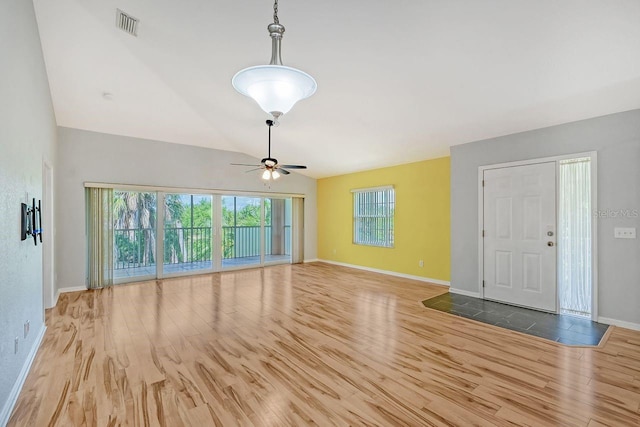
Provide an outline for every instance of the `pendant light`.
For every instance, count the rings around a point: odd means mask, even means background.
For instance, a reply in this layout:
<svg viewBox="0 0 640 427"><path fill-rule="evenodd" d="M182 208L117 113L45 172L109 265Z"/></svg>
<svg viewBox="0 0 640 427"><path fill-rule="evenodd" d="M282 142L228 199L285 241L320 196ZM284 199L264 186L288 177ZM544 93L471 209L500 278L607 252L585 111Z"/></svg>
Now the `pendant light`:
<svg viewBox="0 0 640 427"><path fill-rule="evenodd" d="M267 27L269 33L272 40L272 52L270 64L250 67L239 71L232 79L232 85L238 92L255 100L264 111L272 115L275 120L289 111L295 103L314 94L318 85L312 76L300 70L282 65L281 54L281 42L285 28L279 23L278 14L278 0L275 0L273 17L274 22Z"/></svg>

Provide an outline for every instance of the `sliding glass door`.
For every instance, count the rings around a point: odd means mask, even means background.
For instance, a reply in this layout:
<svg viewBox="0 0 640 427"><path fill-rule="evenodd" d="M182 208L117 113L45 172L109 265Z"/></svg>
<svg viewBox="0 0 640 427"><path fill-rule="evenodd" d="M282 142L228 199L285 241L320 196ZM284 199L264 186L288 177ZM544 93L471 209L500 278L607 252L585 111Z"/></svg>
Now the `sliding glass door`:
<svg viewBox="0 0 640 427"><path fill-rule="evenodd" d="M113 279L119 281L131 278L156 277L156 231L157 209L157 194L153 192L135 192L114 190L113 195Z"/></svg>
<svg viewBox="0 0 640 427"><path fill-rule="evenodd" d="M264 243L265 263L272 263L291 262L291 199L269 198L264 198L265 221L264 234Z"/></svg>
<svg viewBox="0 0 640 427"><path fill-rule="evenodd" d="M163 275L169 275L177 273L212 270L213 266L212 247L212 195L176 194L164 194L164 200Z"/></svg>
<svg viewBox="0 0 640 427"><path fill-rule="evenodd" d="M87 187L87 221L94 226L87 234L88 246L88 284L93 287L173 276L284 263L302 262L301 244L302 222L298 215L301 211L302 203L293 203L291 198L205 194L137 191L106 187ZM102 203L92 203L91 195L98 190L108 190L98 197ZM93 276L107 279L91 281Z"/></svg>
<svg viewBox="0 0 640 427"><path fill-rule="evenodd" d="M222 268L233 268L247 266L256 266L262 264L261 245L261 235L263 212L261 198L257 197L222 196Z"/></svg>

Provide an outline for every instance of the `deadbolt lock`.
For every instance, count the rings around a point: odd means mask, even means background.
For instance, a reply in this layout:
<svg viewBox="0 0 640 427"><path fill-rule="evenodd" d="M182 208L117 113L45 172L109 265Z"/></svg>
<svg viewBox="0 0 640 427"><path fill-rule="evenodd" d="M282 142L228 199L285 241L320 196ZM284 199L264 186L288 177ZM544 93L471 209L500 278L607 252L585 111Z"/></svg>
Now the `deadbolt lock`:
<svg viewBox="0 0 640 427"><path fill-rule="evenodd" d="M555 234L551 231L548 231L547 234L548 236L552 236Z"/></svg>

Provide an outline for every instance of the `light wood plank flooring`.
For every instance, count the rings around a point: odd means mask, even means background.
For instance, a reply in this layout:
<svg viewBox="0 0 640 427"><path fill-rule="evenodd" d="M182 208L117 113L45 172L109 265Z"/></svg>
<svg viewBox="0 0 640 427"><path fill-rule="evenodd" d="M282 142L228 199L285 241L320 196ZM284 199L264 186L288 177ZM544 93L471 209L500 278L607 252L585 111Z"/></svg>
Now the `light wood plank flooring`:
<svg viewBox="0 0 640 427"><path fill-rule="evenodd" d="M413 281L318 263L314 263L147 282L102 290L62 294L56 308L47 313L48 330L8 425L13 426L298 426L307 425L426 426L433 425L640 426L640 333L615 327L602 348L573 348L424 308L420 301L444 292L446 288Z"/></svg>

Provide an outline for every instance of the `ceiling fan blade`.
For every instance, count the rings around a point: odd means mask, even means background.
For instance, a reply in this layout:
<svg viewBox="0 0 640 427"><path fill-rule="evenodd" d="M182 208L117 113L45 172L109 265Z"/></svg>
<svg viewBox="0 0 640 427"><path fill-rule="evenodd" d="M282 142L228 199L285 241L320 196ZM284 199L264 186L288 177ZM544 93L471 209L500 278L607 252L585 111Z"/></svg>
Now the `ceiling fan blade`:
<svg viewBox="0 0 640 427"><path fill-rule="evenodd" d="M242 166L249 166L260 167L263 165L249 164L242 164L236 163L232 163L229 165Z"/></svg>
<svg viewBox="0 0 640 427"><path fill-rule="evenodd" d="M290 172L286 170L281 168L280 166L277 170L283 174L286 175L290 174Z"/></svg>
<svg viewBox="0 0 640 427"><path fill-rule="evenodd" d="M247 173L262 169L264 168L261 167L257 167L246 171L244 172Z"/></svg>
<svg viewBox="0 0 640 427"><path fill-rule="evenodd" d="M280 165L281 168L296 169L307 169L307 166L299 165Z"/></svg>

